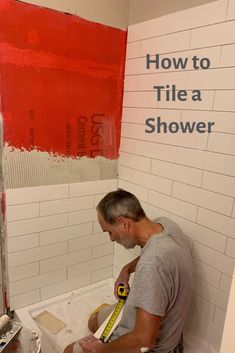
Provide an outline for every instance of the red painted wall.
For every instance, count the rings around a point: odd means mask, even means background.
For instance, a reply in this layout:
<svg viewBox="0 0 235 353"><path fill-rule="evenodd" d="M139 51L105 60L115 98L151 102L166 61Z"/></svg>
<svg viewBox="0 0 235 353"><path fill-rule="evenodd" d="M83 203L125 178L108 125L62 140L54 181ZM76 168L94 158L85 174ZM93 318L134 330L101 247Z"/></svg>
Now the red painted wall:
<svg viewBox="0 0 235 353"><path fill-rule="evenodd" d="M12 0L0 0L0 78L1 110L4 121L4 136L5 142L14 147L29 150L35 149L65 156L83 156L94 157L98 155L111 159L117 158L119 146L125 51L126 45L126 32L118 29L95 23L73 16Z"/></svg>

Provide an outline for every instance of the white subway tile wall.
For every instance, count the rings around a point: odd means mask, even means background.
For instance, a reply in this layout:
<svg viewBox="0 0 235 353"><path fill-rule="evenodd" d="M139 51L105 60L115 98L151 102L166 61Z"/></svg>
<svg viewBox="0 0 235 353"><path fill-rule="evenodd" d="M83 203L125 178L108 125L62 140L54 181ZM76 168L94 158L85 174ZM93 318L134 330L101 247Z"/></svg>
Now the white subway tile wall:
<svg viewBox="0 0 235 353"><path fill-rule="evenodd" d="M210 3L137 24L129 27L126 57L122 126L118 180L107 180L19 189L7 190L7 219L9 284L11 309L17 309L112 276L117 277L122 266L140 254L140 249L127 250L117 244L114 248L107 235L103 233L96 218L95 206L106 193L119 187L129 190L139 198L148 216L153 219L160 216L170 217L180 225L188 237L194 263L194 290L192 304L186 326L186 338L196 351L201 349L218 353L222 335L235 258L235 155L234 151L235 137L235 70L234 66L235 52L235 0L217 0ZM176 133L155 133L149 134L145 132L145 119L159 117L166 123L183 123L196 121L215 122L211 134L194 132L190 134ZM168 69L162 67L158 70L152 66L146 71L146 57L147 52L153 60L158 53L160 62L165 58L188 58L187 68L179 70L172 66ZM169 85L171 90L171 84L176 84L176 90L186 89L189 97L186 101L167 100L164 92L162 101L157 101L154 85ZM201 58L210 58L210 68L206 70L194 70L191 58L196 55ZM201 89L202 101L191 101L192 89Z"/></svg>
<svg viewBox="0 0 235 353"><path fill-rule="evenodd" d="M86 182L67 185L58 185L6 190L7 214L8 254L10 306L12 310L43 300L100 280L112 277L113 269L113 244L110 243L108 235L102 232L97 221L95 208L99 200L108 192L117 189L117 179Z"/></svg>
<svg viewBox="0 0 235 353"><path fill-rule="evenodd" d="M189 239L194 263L194 294L190 314L186 324L186 338L195 350L219 352L235 259L235 101L234 97L235 87L235 0L218 0L196 7L130 26L128 30L128 38L125 77L126 82L124 96L118 186L135 193L140 200L149 217L168 216L179 224ZM199 133L195 130L191 133L145 133L146 119L158 117L168 124L172 122L178 123L195 122L214 122L211 133ZM167 100L163 92L161 101L157 100L156 91L152 86L169 85L170 92L174 83L177 90L184 89L189 93L187 101ZM123 249L115 245L114 258L114 276L117 276L122 266L139 253ZM179 58L188 59L186 67L178 69L172 65L168 70L160 66L158 70L153 63L146 70L146 54L150 54L151 61L158 54L160 64L166 57L165 64ZM193 69L192 56L210 59L209 69ZM190 100L192 90L201 90L202 100L197 102Z"/></svg>

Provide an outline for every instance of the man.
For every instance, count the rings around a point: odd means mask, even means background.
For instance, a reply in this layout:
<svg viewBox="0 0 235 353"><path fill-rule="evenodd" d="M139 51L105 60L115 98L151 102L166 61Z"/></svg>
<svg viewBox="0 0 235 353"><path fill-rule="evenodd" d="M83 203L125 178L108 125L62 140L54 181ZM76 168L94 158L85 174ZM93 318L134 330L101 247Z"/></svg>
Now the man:
<svg viewBox="0 0 235 353"><path fill-rule="evenodd" d="M113 333L108 343L103 343L91 335L81 339L79 343L83 353L138 353L142 351L142 347L152 348L151 352L164 353L183 352L180 342L184 321L189 308L192 286L192 265L190 252L187 241L178 225L169 219L162 217L152 221L147 217L137 198L129 192L120 189L106 195L99 203L97 207L99 223L104 232L108 232L111 240L123 245L127 249L133 248L138 244L142 249L140 257L126 265L122 270L115 284L115 291L119 283L124 283L127 289L131 272L135 272L133 282L125 306L122 318L118 326ZM88 325L93 333L105 318L104 313L108 314L106 308L94 314L90 319ZM74 352L77 351L78 344L75 344Z"/></svg>

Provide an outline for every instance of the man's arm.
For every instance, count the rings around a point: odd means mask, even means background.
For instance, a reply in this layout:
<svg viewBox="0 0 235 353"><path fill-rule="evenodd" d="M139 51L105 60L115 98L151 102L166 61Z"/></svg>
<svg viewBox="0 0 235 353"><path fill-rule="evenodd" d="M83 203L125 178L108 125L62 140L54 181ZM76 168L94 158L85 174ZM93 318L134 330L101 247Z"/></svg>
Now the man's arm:
<svg viewBox="0 0 235 353"><path fill-rule="evenodd" d="M138 257L123 267L123 269L124 269L130 274L134 272L135 272L136 266L140 258L140 256L138 256Z"/></svg>
<svg viewBox="0 0 235 353"><path fill-rule="evenodd" d="M91 352L100 353L139 353L141 347L151 347L156 345L156 340L157 338L161 320L162 317L148 313L148 312L140 308L136 308L136 321L134 330L120 337L112 342L104 344L97 344L97 342L80 342L84 352L91 353Z"/></svg>
<svg viewBox="0 0 235 353"><path fill-rule="evenodd" d="M118 277L115 282L114 287L114 294L118 300L117 291L117 289L119 285L119 284L123 283L128 294L129 290L129 282L130 274L134 272L137 264L139 260L140 256L138 257L123 267Z"/></svg>

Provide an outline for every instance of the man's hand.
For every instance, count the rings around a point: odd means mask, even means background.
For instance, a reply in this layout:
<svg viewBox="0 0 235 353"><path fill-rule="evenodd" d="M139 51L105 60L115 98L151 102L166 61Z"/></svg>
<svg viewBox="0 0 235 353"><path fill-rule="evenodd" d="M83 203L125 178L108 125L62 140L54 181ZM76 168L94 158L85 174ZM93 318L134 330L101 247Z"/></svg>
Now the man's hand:
<svg viewBox="0 0 235 353"><path fill-rule="evenodd" d="M87 335L89 336L84 337L79 340L79 344L81 348L83 353L101 353L102 351L102 349L103 343L92 335Z"/></svg>
<svg viewBox="0 0 235 353"><path fill-rule="evenodd" d="M129 281L131 273L135 272L135 269L140 257L140 256L138 257L123 267L115 283L114 288L114 294L117 299L119 299L117 295L117 289L120 284L123 284L127 293L129 293L130 288L129 285Z"/></svg>
<svg viewBox="0 0 235 353"><path fill-rule="evenodd" d="M122 284L123 284L128 295L130 289L129 285L129 281L130 275L129 271L124 267L121 271L116 281L115 280L114 289L114 294L117 299L119 299L118 297L117 290L119 285Z"/></svg>

